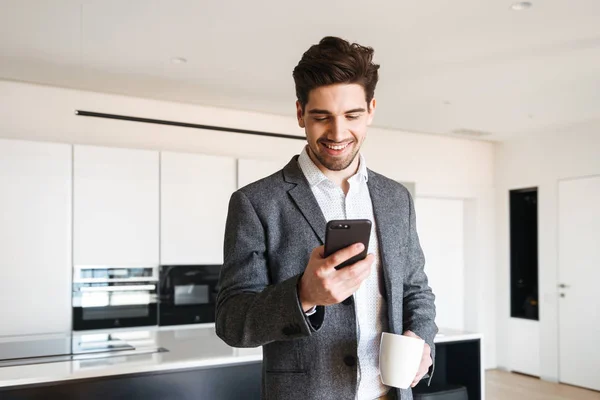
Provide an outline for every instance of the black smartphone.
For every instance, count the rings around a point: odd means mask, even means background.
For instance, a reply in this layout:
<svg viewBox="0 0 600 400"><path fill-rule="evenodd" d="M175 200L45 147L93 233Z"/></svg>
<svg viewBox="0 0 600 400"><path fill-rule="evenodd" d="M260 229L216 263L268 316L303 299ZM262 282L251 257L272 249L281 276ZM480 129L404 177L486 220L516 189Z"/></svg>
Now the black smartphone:
<svg viewBox="0 0 600 400"><path fill-rule="evenodd" d="M359 254L342 263L335 268L338 269L351 265L360 260L364 259L367 255L372 223L367 219L349 219L345 220L332 220L327 223L326 227L325 250L325 258L342 249L359 242L364 243L364 250Z"/></svg>

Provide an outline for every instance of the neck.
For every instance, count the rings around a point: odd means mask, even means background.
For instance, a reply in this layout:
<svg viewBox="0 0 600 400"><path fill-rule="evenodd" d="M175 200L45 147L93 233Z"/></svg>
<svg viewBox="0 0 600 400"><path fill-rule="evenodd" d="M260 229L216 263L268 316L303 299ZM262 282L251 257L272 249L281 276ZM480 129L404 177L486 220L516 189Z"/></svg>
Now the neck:
<svg viewBox="0 0 600 400"><path fill-rule="evenodd" d="M349 178L357 173L359 167L360 159L359 153L348 167L342 170L336 171L331 170L322 165L316 157L315 157L310 149L308 149L308 154L312 161L327 178L334 183L342 188L345 194L347 194L349 188L348 181Z"/></svg>

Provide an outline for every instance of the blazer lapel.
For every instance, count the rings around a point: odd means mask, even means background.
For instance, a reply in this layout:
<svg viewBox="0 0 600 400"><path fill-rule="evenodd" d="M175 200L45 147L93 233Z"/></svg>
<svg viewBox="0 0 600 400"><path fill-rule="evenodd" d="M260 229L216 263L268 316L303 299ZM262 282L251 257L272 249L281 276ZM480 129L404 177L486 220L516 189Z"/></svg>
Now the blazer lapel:
<svg viewBox="0 0 600 400"><path fill-rule="evenodd" d="M291 197L323 245L325 237L326 220L318 203L307 181L298 164L298 156L295 156L283 169L284 180L289 183L296 185L288 191Z"/></svg>
<svg viewBox="0 0 600 400"><path fill-rule="evenodd" d="M382 264L383 276L385 287L388 306L390 313L395 302L393 300L393 290L392 280L396 281L403 274L399 271L392 271L395 265L400 252L401 230L399 216L399 210L396 209L398 202L389 197L380 178L369 170L368 186L373 208L377 235L378 235L380 258ZM390 325L393 321L390 317Z"/></svg>

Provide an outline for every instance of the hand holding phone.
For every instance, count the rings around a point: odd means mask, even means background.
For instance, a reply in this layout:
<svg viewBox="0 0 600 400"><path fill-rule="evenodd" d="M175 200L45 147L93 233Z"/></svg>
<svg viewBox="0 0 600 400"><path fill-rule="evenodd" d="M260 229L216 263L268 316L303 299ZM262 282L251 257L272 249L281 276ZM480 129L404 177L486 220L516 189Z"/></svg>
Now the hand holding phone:
<svg viewBox="0 0 600 400"><path fill-rule="evenodd" d="M298 294L302 309L306 311L317 305L329 305L336 304L341 302L356 292L364 280L369 276L374 259L373 254L367 254L371 226L371 222L367 220L354 221L346 220L341 221L337 220L328 224L326 236L326 245L315 248L311 255L303 275L298 284Z"/></svg>
<svg viewBox="0 0 600 400"><path fill-rule="evenodd" d="M336 269L340 269L353 264L358 261L364 259L367 255L372 223L367 219L351 219L347 220L332 220L327 223L326 230L325 251L324 256L327 257L336 252L357 243L363 243L364 249L360 254L356 255L337 266Z"/></svg>

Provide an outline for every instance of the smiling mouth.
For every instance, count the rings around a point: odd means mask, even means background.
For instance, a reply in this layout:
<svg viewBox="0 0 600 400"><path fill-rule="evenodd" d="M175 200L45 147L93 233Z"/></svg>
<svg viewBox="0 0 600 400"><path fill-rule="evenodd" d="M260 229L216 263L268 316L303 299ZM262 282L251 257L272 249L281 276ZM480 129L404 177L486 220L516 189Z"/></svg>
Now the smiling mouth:
<svg viewBox="0 0 600 400"><path fill-rule="evenodd" d="M322 145L329 149L336 151L341 151L343 150L351 144L351 142L342 143L340 144L333 144L322 142L321 143Z"/></svg>

